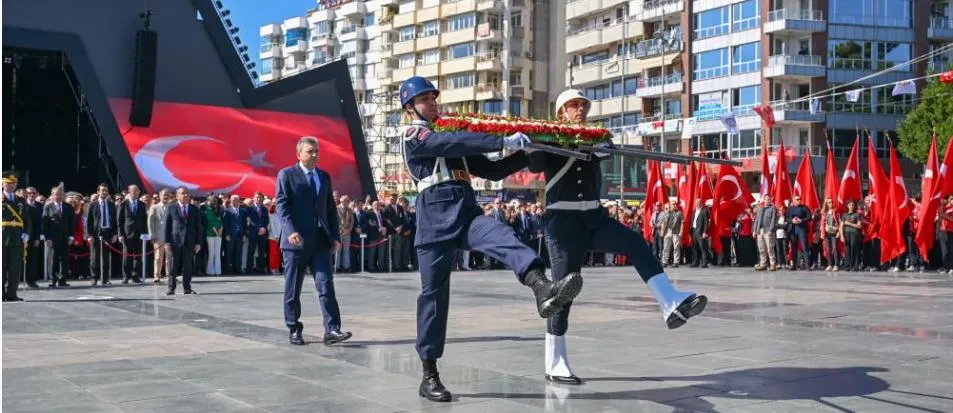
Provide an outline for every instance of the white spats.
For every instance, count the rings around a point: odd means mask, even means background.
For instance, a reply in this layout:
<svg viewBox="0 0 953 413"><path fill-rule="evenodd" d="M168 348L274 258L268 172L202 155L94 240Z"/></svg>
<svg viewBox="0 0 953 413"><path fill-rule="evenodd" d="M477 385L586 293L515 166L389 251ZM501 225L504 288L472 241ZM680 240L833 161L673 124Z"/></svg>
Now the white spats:
<svg viewBox="0 0 953 413"><path fill-rule="evenodd" d="M664 320L668 320L669 316L687 299L694 294L690 292L684 292L676 290L672 284L666 273L661 273L654 276L648 280L647 284L652 291L659 305Z"/></svg>
<svg viewBox="0 0 953 413"><path fill-rule="evenodd" d="M558 336L547 333L546 336L545 373L550 376L559 377L572 377L573 375L569 364L565 336Z"/></svg>

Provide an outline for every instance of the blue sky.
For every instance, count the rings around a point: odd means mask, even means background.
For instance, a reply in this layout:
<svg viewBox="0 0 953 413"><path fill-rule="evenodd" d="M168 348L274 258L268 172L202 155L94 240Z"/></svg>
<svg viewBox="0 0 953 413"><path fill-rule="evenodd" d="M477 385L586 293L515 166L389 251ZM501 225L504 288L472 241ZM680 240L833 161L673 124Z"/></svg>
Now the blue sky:
<svg viewBox="0 0 953 413"><path fill-rule="evenodd" d="M248 44L248 55L256 64L256 71L260 69L261 64L258 60L258 52L260 44L260 38L258 34L260 26L271 23L280 23L285 19L297 16L304 16L307 10L316 7L317 0L222 0L225 7L231 11L229 18L240 30L238 34L244 44Z"/></svg>

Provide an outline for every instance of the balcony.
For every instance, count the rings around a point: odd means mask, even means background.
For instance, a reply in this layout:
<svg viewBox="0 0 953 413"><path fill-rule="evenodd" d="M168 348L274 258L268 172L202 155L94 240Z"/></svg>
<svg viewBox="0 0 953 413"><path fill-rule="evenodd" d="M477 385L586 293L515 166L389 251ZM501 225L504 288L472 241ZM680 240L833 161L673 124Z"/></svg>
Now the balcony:
<svg viewBox="0 0 953 413"><path fill-rule="evenodd" d="M684 85L681 73L674 73L669 75L644 79L639 81L638 87L636 92L637 96L641 98L660 97L664 95L672 95L679 96L684 90Z"/></svg>
<svg viewBox="0 0 953 413"><path fill-rule="evenodd" d="M502 65L499 53L493 52L481 54L476 56L476 71L502 71Z"/></svg>
<svg viewBox="0 0 953 413"><path fill-rule="evenodd" d="M296 17L287 19L283 22L282 27L284 31L300 28L308 28L308 23L306 18L302 17Z"/></svg>
<svg viewBox="0 0 953 413"><path fill-rule="evenodd" d="M665 54L671 53L678 54L683 50L683 43L677 39L673 41L667 41L660 39L642 40L635 45L634 56L639 59L645 59Z"/></svg>
<svg viewBox="0 0 953 413"><path fill-rule="evenodd" d="M427 36L419 35L417 37L416 50L420 51L427 50L439 47L440 36L435 34Z"/></svg>
<svg viewBox="0 0 953 413"><path fill-rule="evenodd" d="M625 18L618 18L607 23L601 22L570 30L566 42L567 53L571 53L604 46L613 42L621 41L624 38L631 38L643 35L643 25L637 21L631 20L627 22Z"/></svg>
<svg viewBox="0 0 953 413"><path fill-rule="evenodd" d="M343 27L338 38L343 42L347 41L362 40L366 40L367 36L364 27L355 25Z"/></svg>
<svg viewBox="0 0 953 413"><path fill-rule="evenodd" d="M812 115L810 111L810 101L800 101L788 103L784 101L771 102L774 113L776 123L781 124L798 124L826 122L826 114L820 110Z"/></svg>
<svg viewBox="0 0 953 413"><path fill-rule="evenodd" d="M623 113L641 112L642 108L642 99L634 95L620 96L593 101L589 113L589 117L599 117L617 115Z"/></svg>
<svg viewBox="0 0 953 413"><path fill-rule="evenodd" d="M440 103L443 104L455 103L475 100L475 88L471 86L472 87L467 87L448 89L446 87L442 88L439 98Z"/></svg>
<svg viewBox="0 0 953 413"><path fill-rule="evenodd" d="M366 63L366 55L362 53L357 53L355 50L350 52L346 53L340 55L341 58L347 58L347 65L361 65Z"/></svg>
<svg viewBox="0 0 953 413"><path fill-rule="evenodd" d="M642 22L650 22L659 21L663 19L667 19L678 18L678 15L684 11L684 1L680 0L651 0L640 4L637 0L632 7L630 14Z"/></svg>
<svg viewBox="0 0 953 413"><path fill-rule="evenodd" d="M276 80L281 77L281 73L280 70L272 70L272 71L265 73L261 73L259 76L259 80L262 82L270 82Z"/></svg>
<svg viewBox="0 0 953 413"><path fill-rule="evenodd" d="M269 24L260 27L259 32L260 37L265 37L272 38L280 36L282 33L281 25L277 24Z"/></svg>
<svg viewBox="0 0 953 413"><path fill-rule="evenodd" d="M440 46L443 47L455 44L470 42L475 39L475 28L468 28L465 29L442 33L440 35Z"/></svg>
<svg viewBox="0 0 953 413"><path fill-rule="evenodd" d="M440 63L429 63L425 64L422 60L417 62L416 75L421 76L430 79L436 79L440 72Z"/></svg>
<svg viewBox="0 0 953 413"><path fill-rule="evenodd" d="M664 118L660 115L642 118L640 123L638 125L638 134L643 136L650 135L660 135L663 131L666 133L680 133L682 128L682 113L664 115Z"/></svg>
<svg viewBox="0 0 953 413"><path fill-rule="evenodd" d="M471 72L475 71L476 58L473 56L449 60L443 60L440 69L440 75L455 74L453 73Z"/></svg>
<svg viewBox="0 0 953 413"><path fill-rule="evenodd" d="M421 23L425 22L439 19L440 13L440 6L427 7L429 8L418 9L416 13L416 22Z"/></svg>
<svg viewBox="0 0 953 413"><path fill-rule="evenodd" d="M394 69L386 67L378 67L376 70L376 76L378 80L379 79L381 84L386 84L390 83Z"/></svg>
<svg viewBox="0 0 953 413"><path fill-rule="evenodd" d="M625 0L569 0L566 6L566 19L573 19L600 12L617 5L621 5L628 2Z"/></svg>
<svg viewBox="0 0 953 413"><path fill-rule="evenodd" d="M476 7L477 7L477 11L502 11L502 0L478 0Z"/></svg>
<svg viewBox="0 0 953 413"><path fill-rule="evenodd" d="M440 13L439 18L444 19L459 14L476 11L476 0L445 0L440 8Z"/></svg>
<svg viewBox="0 0 953 413"><path fill-rule="evenodd" d="M381 43L379 49L378 54L381 60L385 59L389 59L393 57L393 43Z"/></svg>
<svg viewBox="0 0 953 413"><path fill-rule="evenodd" d="M331 21L335 20L335 9L329 9L317 10L313 12L308 16L308 20L311 25L313 25L318 22L325 21Z"/></svg>
<svg viewBox="0 0 953 413"><path fill-rule="evenodd" d="M322 33L320 34L313 34L311 37L311 47L316 47L318 48L337 45L337 38L331 33Z"/></svg>
<svg viewBox="0 0 953 413"><path fill-rule="evenodd" d="M399 28L415 24L416 11L412 11L410 12L393 15L393 28Z"/></svg>
<svg viewBox="0 0 953 413"><path fill-rule="evenodd" d="M260 45L259 58L263 60L276 57L280 58L282 55L282 51L279 43L268 43Z"/></svg>
<svg viewBox="0 0 953 413"><path fill-rule="evenodd" d="M943 17L936 18L931 19L931 24L928 30L928 37L929 37L935 40L949 41L953 41L953 18Z"/></svg>
<svg viewBox="0 0 953 413"><path fill-rule="evenodd" d="M392 44L393 55L398 56L409 53L415 52L415 40L414 39L393 43Z"/></svg>
<svg viewBox="0 0 953 413"><path fill-rule="evenodd" d="M481 83L476 85L475 91L476 91L475 99L479 101L488 100L493 100L502 99L502 89L499 84L487 83Z"/></svg>
<svg viewBox="0 0 953 413"><path fill-rule="evenodd" d="M353 1L342 4L336 11L337 16L358 16L363 17L367 12L366 6L365 2L361 1Z"/></svg>
<svg viewBox="0 0 953 413"><path fill-rule="evenodd" d="M304 39L299 39L295 40L286 41L283 50L284 53L306 53L308 50L308 42Z"/></svg>
<svg viewBox="0 0 953 413"><path fill-rule="evenodd" d="M476 39L479 41L488 41L497 43L502 41L502 34L500 29L491 29L488 23L483 23L477 26L477 32Z"/></svg>
<svg viewBox="0 0 953 413"><path fill-rule="evenodd" d="M826 76L826 68L822 63L822 57L815 55L776 55L770 57L762 75L766 78L793 79L799 79Z"/></svg>
<svg viewBox="0 0 953 413"><path fill-rule="evenodd" d="M768 14L768 21L764 26L764 33L788 34L799 33L824 32L827 30L827 24L823 17L823 12L820 10L800 9L787 8L770 11Z"/></svg>

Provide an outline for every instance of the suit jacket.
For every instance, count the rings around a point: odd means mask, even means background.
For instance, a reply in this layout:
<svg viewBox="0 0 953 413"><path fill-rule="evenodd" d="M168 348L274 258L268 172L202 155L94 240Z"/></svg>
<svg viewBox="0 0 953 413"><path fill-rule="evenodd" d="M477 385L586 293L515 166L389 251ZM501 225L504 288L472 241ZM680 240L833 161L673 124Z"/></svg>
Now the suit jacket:
<svg viewBox="0 0 953 413"><path fill-rule="evenodd" d="M87 209L85 230L87 238L96 238L100 236L105 237L111 237L117 233L117 221L116 208L114 202L109 199L104 201L89 202ZM108 217L103 217L101 203L104 203L107 211ZM108 219L108 228L103 228L104 220Z"/></svg>
<svg viewBox="0 0 953 413"><path fill-rule="evenodd" d="M167 205L160 203L158 203L151 206L147 215L147 226L151 239L154 243L163 244L165 243L165 216L167 209Z"/></svg>
<svg viewBox="0 0 953 413"><path fill-rule="evenodd" d="M524 213L520 213L516 214L515 221L515 231L520 240L524 241L528 241L534 238L536 234L535 220L532 214L528 212ZM525 223L523 222L525 217Z"/></svg>
<svg viewBox="0 0 953 413"><path fill-rule="evenodd" d="M402 226L403 222L402 223L403 208L396 204L390 204L392 205L383 206L381 209L382 218L384 219L384 225L387 229L388 235L396 235L396 228Z"/></svg>
<svg viewBox="0 0 953 413"><path fill-rule="evenodd" d="M778 219L778 212L777 208L771 205L765 207L761 207L756 210L755 217L753 223L753 231L756 235L763 231L768 232L772 232L777 223Z"/></svg>
<svg viewBox="0 0 953 413"><path fill-rule="evenodd" d="M340 241L340 229L336 210L332 196L332 186L329 174L322 170L315 168L319 185L319 193L315 194L302 168L298 163L281 170L277 176L275 204L281 223L280 249L330 248L334 241ZM303 245L295 246L288 241L288 236L297 232L303 240Z"/></svg>
<svg viewBox="0 0 953 413"><path fill-rule="evenodd" d="M46 240L54 241L54 243L67 242L68 238L74 235L76 216L71 205L64 202L61 203L62 207L62 211L59 210L55 202L50 202L44 206L42 216L44 235Z"/></svg>
<svg viewBox="0 0 953 413"><path fill-rule="evenodd" d="M253 205L251 207L247 207L246 210L248 221L247 234L251 237L257 237L259 229L265 229L267 231L269 224L269 214L266 208L262 205Z"/></svg>
<svg viewBox="0 0 953 413"><path fill-rule="evenodd" d="M359 229L361 234L367 234L368 227L367 216L366 211L360 210L354 210L354 225L352 229L352 238L359 239L360 235L358 232Z"/></svg>
<svg viewBox="0 0 953 413"><path fill-rule="evenodd" d="M40 236L45 234L43 228L43 219L44 205L34 202L31 206L28 202L27 205L31 217L30 217L32 224L30 230L30 242L40 240Z"/></svg>
<svg viewBox="0 0 953 413"><path fill-rule="evenodd" d="M697 234L703 234L707 233L710 223L710 215L708 206L703 206L698 212L698 216L696 219L693 212L692 221L689 223L691 232ZM695 221L697 218L697 227Z"/></svg>
<svg viewBox="0 0 953 413"><path fill-rule="evenodd" d="M118 222L118 231L119 235L131 240L137 241L142 234L146 234L148 231L147 213L145 205L137 199L135 200L125 200L120 205L117 218ZM133 203L136 207L135 212L133 210Z"/></svg>
<svg viewBox="0 0 953 413"><path fill-rule="evenodd" d="M20 227L11 226L2 228L2 243L4 247L17 247L22 248L24 244L20 236L24 233L31 234L33 225L42 225L32 221L32 215L25 198L14 195L12 203L4 196L0 195L0 199L2 199L2 222L19 222L24 226Z"/></svg>
<svg viewBox="0 0 953 413"><path fill-rule="evenodd" d="M193 247L200 244L204 236L201 223L202 215L199 209L192 205L187 205L186 208L187 213L183 217L182 206L177 202L173 202L167 206L167 212L165 218L165 242L176 248L183 247Z"/></svg>
<svg viewBox="0 0 953 413"><path fill-rule="evenodd" d="M682 214L681 210L675 210L667 213L665 217L665 221L662 222L662 229L661 234L666 235L670 233L674 235L680 235L683 224L684 218Z"/></svg>
<svg viewBox="0 0 953 413"><path fill-rule="evenodd" d="M401 229L405 232L410 231L408 235L412 237L415 236L416 230L416 213L411 213L409 210L405 209L403 211L402 224L403 228Z"/></svg>
<svg viewBox="0 0 953 413"><path fill-rule="evenodd" d="M223 217L223 236L230 236L230 241L241 240L242 235L246 233L247 225L247 213L244 207L240 206L233 211L231 206L224 208Z"/></svg>
<svg viewBox="0 0 953 413"><path fill-rule="evenodd" d="M378 213L372 209L365 212L365 216L367 224L365 233L368 235L367 240L370 241L379 239L389 235L389 233L382 235L381 232L381 228L387 228L384 222L384 213L382 209L379 213L380 217L378 219Z"/></svg>

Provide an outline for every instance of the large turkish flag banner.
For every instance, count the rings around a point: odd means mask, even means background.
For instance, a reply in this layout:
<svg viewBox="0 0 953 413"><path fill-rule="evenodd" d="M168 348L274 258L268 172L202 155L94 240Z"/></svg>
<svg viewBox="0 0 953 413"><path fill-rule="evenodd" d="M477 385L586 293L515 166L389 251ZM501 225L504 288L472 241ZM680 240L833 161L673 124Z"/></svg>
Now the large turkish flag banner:
<svg viewBox="0 0 953 413"><path fill-rule="evenodd" d="M155 102L150 127L131 126L128 121L131 99L111 98L110 105L126 145L148 192L154 192L166 188L186 187L192 194L227 193L247 197L259 191L273 197L276 187L275 182L278 170L296 163L296 143L301 136L313 136L318 139L320 148L319 168L331 174L334 189L355 196L362 196L358 168L349 131L345 119L319 115L167 102Z"/></svg>

